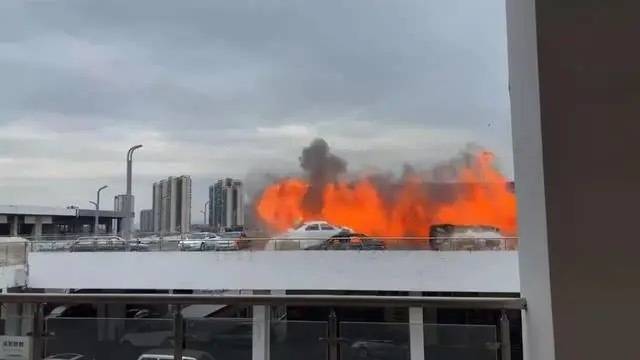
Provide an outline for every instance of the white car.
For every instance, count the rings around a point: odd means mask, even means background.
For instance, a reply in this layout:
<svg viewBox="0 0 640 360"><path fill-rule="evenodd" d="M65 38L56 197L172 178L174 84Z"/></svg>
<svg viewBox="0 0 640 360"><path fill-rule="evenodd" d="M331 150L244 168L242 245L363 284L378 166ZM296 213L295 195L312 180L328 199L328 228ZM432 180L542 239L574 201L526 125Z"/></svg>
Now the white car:
<svg viewBox="0 0 640 360"><path fill-rule="evenodd" d="M72 353L62 353L60 354L56 354L47 356L44 360L87 360L91 359L89 357L82 354Z"/></svg>
<svg viewBox="0 0 640 360"><path fill-rule="evenodd" d="M223 234L216 239L215 244L215 251L232 251L240 249L240 238L232 233L230 234Z"/></svg>
<svg viewBox="0 0 640 360"><path fill-rule="evenodd" d="M217 235L212 233L192 233L188 239L180 240L178 243L178 249L182 251L196 251L217 250L217 242L222 239Z"/></svg>
<svg viewBox="0 0 640 360"><path fill-rule="evenodd" d="M307 221L279 236L273 237L266 245L266 250L281 250L304 249L322 244L328 239L336 235L346 228L334 225L324 221Z"/></svg>
<svg viewBox="0 0 640 360"><path fill-rule="evenodd" d="M174 356L173 349L154 349L156 350L151 350L139 356L137 360L173 360ZM201 351L186 349L182 351L182 360L214 360L213 356L208 353Z"/></svg>

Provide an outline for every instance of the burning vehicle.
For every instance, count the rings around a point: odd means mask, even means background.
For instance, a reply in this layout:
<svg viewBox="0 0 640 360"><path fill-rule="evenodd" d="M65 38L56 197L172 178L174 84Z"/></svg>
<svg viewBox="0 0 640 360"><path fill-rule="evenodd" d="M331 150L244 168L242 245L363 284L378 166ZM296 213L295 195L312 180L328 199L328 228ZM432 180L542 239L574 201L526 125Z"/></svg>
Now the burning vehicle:
<svg viewBox="0 0 640 360"><path fill-rule="evenodd" d="M320 244L307 247L306 250L385 250L386 248L385 243L381 240L372 238L367 235L361 233L357 233L346 229L333 236Z"/></svg>
<svg viewBox="0 0 640 360"><path fill-rule="evenodd" d="M486 225L463 225L441 224L437 224L430 227L429 238L430 249L437 250L500 250L505 248L505 239L498 228Z"/></svg>
<svg viewBox="0 0 640 360"><path fill-rule="evenodd" d="M325 221L308 221L302 223L286 232L271 239L266 246L266 250L282 250L305 249L323 244L328 239L342 232L343 228L329 223Z"/></svg>

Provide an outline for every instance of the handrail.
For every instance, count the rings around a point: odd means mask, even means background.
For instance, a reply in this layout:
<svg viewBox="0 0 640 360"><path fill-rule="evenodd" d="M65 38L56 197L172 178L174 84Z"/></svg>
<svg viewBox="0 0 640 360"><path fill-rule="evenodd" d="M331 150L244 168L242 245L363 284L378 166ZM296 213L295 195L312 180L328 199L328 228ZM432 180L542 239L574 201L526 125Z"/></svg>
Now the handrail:
<svg viewBox="0 0 640 360"><path fill-rule="evenodd" d="M363 236L358 238L367 240L406 240L413 241L436 240L518 240L520 237L513 236L491 237L458 236L442 237L415 236ZM37 238L33 236L20 236L24 241L39 242L48 242L52 241L69 242L82 238L91 239L110 238L119 237L119 235L101 235L95 236L88 234L79 234L77 235L67 235L63 236L51 235L42 235ZM277 236L269 237L221 238L226 239L249 241L289 240L300 241L308 241L327 240L329 237L311 237ZM130 240L132 241L169 241L178 242L184 240L205 240L207 239L188 238L182 239L167 237L163 238L138 238ZM348 236L343 237L333 237L333 239L349 239L354 237ZM0 239L9 238L13 237L0 235Z"/></svg>
<svg viewBox="0 0 640 360"><path fill-rule="evenodd" d="M203 295L181 294L62 294L40 293L6 293L0 295L0 303L28 303L32 304L53 303L80 304L142 304L187 305L201 304L214 305L277 305L322 306L409 307L445 308L452 309L475 309L522 310L526 309L526 300L522 298L476 297L388 296L356 295Z"/></svg>

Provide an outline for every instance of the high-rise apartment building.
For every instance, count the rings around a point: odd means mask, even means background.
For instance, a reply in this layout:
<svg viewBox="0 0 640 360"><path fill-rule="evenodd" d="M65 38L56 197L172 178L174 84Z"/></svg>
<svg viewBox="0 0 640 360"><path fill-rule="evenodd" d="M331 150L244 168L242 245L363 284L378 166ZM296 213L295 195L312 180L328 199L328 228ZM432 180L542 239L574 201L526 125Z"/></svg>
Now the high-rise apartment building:
<svg viewBox="0 0 640 360"><path fill-rule="evenodd" d="M131 196L124 194L119 194L121 195L116 195L114 198L114 211L119 212L126 212L127 206L127 202L131 200L131 207L133 210L134 206L134 198L131 194Z"/></svg>
<svg viewBox="0 0 640 360"><path fill-rule="evenodd" d="M140 231L144 233L150 233L154 231L153 214L153 210L151 209L145 209L140 211Z"/></svg>
<svg viewBox="0 0 640 360"><path fill-rule="evenodd" d="M191 177L184 175L177 177L169 177L153 184L153 196L152 200L153 206L152 210L153 232L161 234L171 234L186 233L190 232L191 220Z"/></svg>
<svg viewBox="0 0 640 360"><path fill-rule="evenodd" d="M214 185L209 187L209 225L216 230L223 230L226 228L243 227L245 223L243 183L240 180L228 178L218 180Z"/></svg>

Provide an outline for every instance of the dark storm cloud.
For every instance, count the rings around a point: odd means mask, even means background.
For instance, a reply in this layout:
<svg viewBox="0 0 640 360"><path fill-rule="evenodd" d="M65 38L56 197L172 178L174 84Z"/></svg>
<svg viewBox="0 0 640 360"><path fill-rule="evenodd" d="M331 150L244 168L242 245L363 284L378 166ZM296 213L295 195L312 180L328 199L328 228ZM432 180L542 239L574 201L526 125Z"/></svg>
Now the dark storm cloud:
<svg viewBox="0 0 640 360"><path fill-rule="evenodd" d="M105 64L112 80L122 83L131 82L130 86L115 86L106 79L88 79L81 66L60 69L53 66L31 69L22 75L41 81L38 91L18 90L37 110L63 112L93 111L104 115L119 110L153 115L148 120L158 121L164 115L167 124L178 115L199 123L203 116L228 119L232 115L244 123L272 122L296 116L304 116L312 109L322 109L321 114L328 119L345 111L359 111L361 115L372 119L421 122L453 121L464 124L473 122L470 116L481 115L498 101L504 102L505 75L499 64L505 64L501 20L496 3L460 1L430 3L412 0L389 3L385 1L240 1L192 1L178 6L174 1L27 1L17 14L34 24L32 29L5 30L35 37L62 35L116 52L114 62ZM67 50L63 41L58 49L50 49L54 58ZM467 111L459 111L458 102L465 103ZM454 17L460 24L444 23ZM56 91L61 84L66 91ZM80 74L69 73L79 68ZM42 54L46 66L47 54Z"/></svg>

